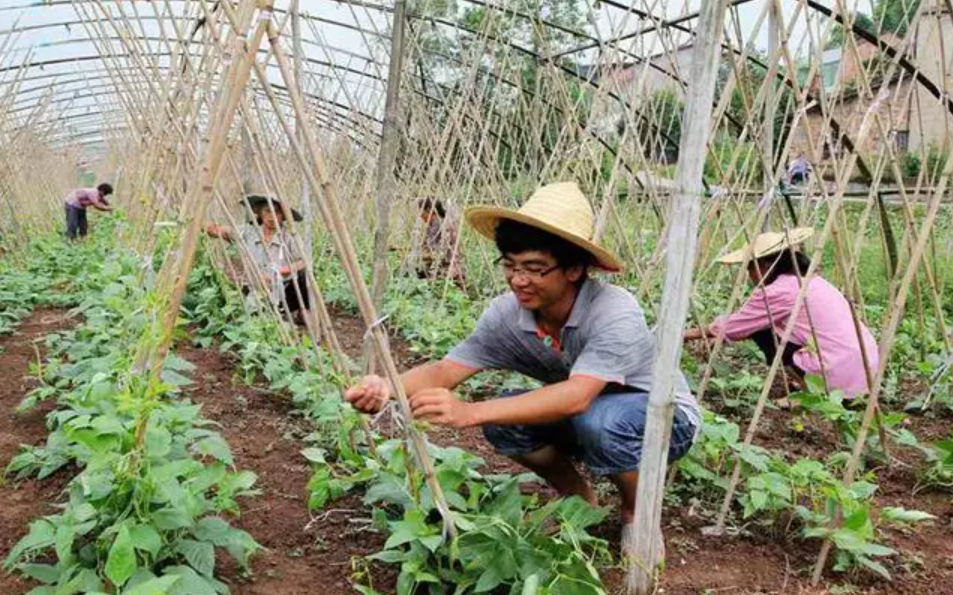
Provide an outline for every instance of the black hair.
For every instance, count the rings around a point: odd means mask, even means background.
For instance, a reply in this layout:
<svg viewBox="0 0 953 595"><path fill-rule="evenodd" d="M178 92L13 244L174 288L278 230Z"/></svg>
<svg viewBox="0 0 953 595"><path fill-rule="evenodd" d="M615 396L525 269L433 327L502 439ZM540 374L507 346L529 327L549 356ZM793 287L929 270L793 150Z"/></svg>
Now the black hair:
<svg viewBox="0 0 953 595"><path fill-rule="evenodd" d="M800 251L793 251L790 249L786 249L776 255L771 255L763 257L757 260L757 266L762 270L768 270L768 273L764 276L763 281L765 286L772 284L780 275L787 275L804 276L811 265L810 259Z"/></svg>
<svg viewBox="0 0 953 595"><path fill-rule="evenodd" d="M102 183L97 186L97 189L102 196L112 195L114 190L110 184L106 183Z"/></svg>
<svg viewBox="0 0 953 595"><path fill-rule="evenodd" d="M419 210L425 213L435 212L440 218L446 218L446 210L441 200L437 198L426 197L418 200L417 203Z"/></svg>
<svg viewBox="0 0 953 595"><path fill-rule="evenodd" d="M270 210L273 205L274 209L275 215L280 215L279 225L284 223L284 213L282 209L279 205L272 203L264 203L253 210L258 227L263 225L262 213L266 210Z"/></svg>
<svg viewBox="0 0 953 595"><path fill-rule="evenodd" d="M556 235L532 226L509 220L504 219L498 225L496 229L495 241L498 249L502 255L517 254L532 251L548 252L553 256L561 268L566 269L575 266L589 267L595 264L593 255L583 248Z"/></svg>

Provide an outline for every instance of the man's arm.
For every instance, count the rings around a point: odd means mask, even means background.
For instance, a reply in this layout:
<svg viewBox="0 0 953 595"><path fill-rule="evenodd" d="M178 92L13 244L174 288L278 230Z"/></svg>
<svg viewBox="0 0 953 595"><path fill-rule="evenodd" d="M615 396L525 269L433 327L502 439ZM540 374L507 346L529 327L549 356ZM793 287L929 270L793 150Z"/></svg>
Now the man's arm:
<svg viewBox="0 0 953 595"><path fill-rule="evenodd" d="M304 260L298 260L290 265L286 265L279 268L279 274L283 277L290 277L295 273L303 270L306 268L306 264Z"/></svg>
<svg viewBox="0 0 953 595"><path fill-rule="evenodd" d="M445 359L418 366L402 374L401 379L405 394L411 396L429 389L444 390L448 392L480 370L449 359ZM386 379L374 375L363 378L361 383L347 390L344 398L360 411L370 413L377 412L392 397L392 388Z"/></svg>
<svg viewBox="0 0 953 595"><path fill-rule="evenodd" d="M231 227L211 224L206 224L203 229L209 236L215 237L229 241L233 241L234 237L234 233Z"/></svg>
<svg viewBox="0 0 953 595"><path fill-rule="evenodd" d="M717 337L717 333L713 331L711 327L706 326L702 327L695 327L684 330L683 340L689 341L713 338Z"/></svg>
<svg viewBox="0 0 953 595"><path fill-rule="evenodd" d="M412 394L411 401L414 417L427 420L437 424L460 428L493 424L503 425L552 423L585 412L595 398L601 394L607 384L606 380L577 374L566 380L518 396L473 403L462 401L445 388L426 389Z"/></svg>

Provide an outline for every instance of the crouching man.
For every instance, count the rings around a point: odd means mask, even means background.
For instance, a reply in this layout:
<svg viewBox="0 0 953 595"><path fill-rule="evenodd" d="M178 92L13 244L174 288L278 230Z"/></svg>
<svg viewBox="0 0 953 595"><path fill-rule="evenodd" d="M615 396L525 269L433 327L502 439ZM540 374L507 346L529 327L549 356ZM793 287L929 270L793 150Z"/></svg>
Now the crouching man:
<svg viewBox="0 0 953 595"><path fill-rule="evenodd" d="M619 488L622 498L623 546L634 537L633 519L639 468L656 345L637 300L626 290L588 277L590 267L617 273L622 265L614 255L592 241L593 210L575 183L557 183L540 188L518 211L492 207L469 208L466 221L479 233L495 241L500 254L499 263L511 291L494 299L481 317L474 332L442 360L420 365L400 377L416 418L455 428L481 426L486 439L500 452L535 472L563 495L578 495L596 506L598 497L573 463L580 460L594 476L606 476ZM543 382L543 388L478 402L461 401L451 390L483 369L511 370ZM690 449L700 421L698 405L679 372L669 459L678 459ZM369 376L347 391L346 397L358 410L376 413L391 396L391 386L381 377Z"/></svg>

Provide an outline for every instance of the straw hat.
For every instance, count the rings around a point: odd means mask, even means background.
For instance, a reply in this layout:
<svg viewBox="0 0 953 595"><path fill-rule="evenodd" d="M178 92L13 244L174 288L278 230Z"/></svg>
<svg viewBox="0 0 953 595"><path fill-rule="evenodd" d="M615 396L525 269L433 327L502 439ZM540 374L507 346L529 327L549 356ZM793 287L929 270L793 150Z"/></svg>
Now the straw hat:
<svg viewBox="0 0 953 595"><path fill-rule="evenodd" d="M592 241L594 230L594 214L589 202L575 182L559 182L540 187L517 211L499 207L474 207L467 209L465 215L467 220L474 229L487 238L494 240L497 226L504 219L532 226L560 237L588 251L594 258L598 267L610 272L619 272L622 268L622 262L609 251Z"/></svg>
<svg viewBox="0 0 953 595"><path fill-rule="evenodd" d="M303 216L294 208L288 207L275 198L267 196L255 195L248 195L241 203L248 206L255 212L271 203L276 211L285 214L289 211L294 220L299 222L303 220Z"/></svg>
<svg viewBox="0 0 953 595"><path fill-rule="evenodd" d="M813 228L802 227L789 230L785 232L771 232L763 233L755 238L751 258L753 260L775 254L802 243L814 235ZM737 264L745 262L745 256L751 244L747 244L743 247L728 254L718 259L718 262L725 264Z"/></svg>

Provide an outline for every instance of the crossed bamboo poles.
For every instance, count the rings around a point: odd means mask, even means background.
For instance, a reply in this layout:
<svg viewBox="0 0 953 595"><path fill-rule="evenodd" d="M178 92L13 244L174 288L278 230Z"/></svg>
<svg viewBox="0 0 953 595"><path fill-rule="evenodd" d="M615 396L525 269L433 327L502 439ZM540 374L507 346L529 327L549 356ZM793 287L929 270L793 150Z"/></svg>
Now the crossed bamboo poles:
<svg viewBox="0 0 953 595"><path fill-rule="evenodd" d="M457 100L451 104L452 114L447 127L427 129L418 124L425 138L431 141L423 158L408 160L406 167L421 174L428 184L441 188L454 188L456 166L451 148L462 145L467 158L480 167L488 167L487 156L495 156L506 141L501 131L511 130L510 138L530 142L540 131L539 107L553 104L569 113L579 109L578 100L572 98L560 72L544 70L532 88L520 88L518 102L534 116L526 123L495 122L491 112L486 115L478 109L492 83L503 86L507 69L518 67L521 58L509 51L500 53L490 73L481 72L480 68L470 68ZM927 243L933 240L932 228L939 213L940 200L946 189L948 171L930 193L927 216L918 229L912 200L902 184L901 202L904 230L898 249L906 259L906 269L893 271L889 291L892 301L886 318L888 322L881 346L882 362L889 358L892 321L903 314L907 295L912 287L916 292L921 321L924 305L921 298L930 299L947 343L940 291L943 286L928 262L920 263L927 255ZM201 107L211 105L215 97L215 76L222 57L213 43L201 46L202 59L196 68L196 77L206 76L197 86L199 97L185 102L189 109L184 113L189 125L163 136L161 123L174 122L176 111L163 112L165 119L157 119L139 133L144 189L151 189L156 180L163 183L171 171L175 171L174 179L181 183L196 166L198 151L188 151L186 156L170 157L148 143L157 138L172 139L192 147L198 135ZM735 239L757 232L765 218L764 210L750 208L729 192L752 187L750 172L747 180L732 173L744 170L742 146L732 148L729 166L725 170L718 164L719 176L729 182L728 198L714 201L706 213L707 224L698 249L699 261L707 262L712 254ZM664 236L671 219L665 207L667 194L651 185L645 190L658 212L641 208L637 222L624 218L610 189L603 194L600 213L608 241L618 243L627 259L638 267L641 279L639 293L642 298L651 292L662 269L660 257L665 254L666 244L661 244L657 257L645 262L640 248L633 239L632 227L640 228L655 215L659 224L659 236ZM858 283L857 266L864 243L864 224L854 236L839 232L847 221L843 207L846 182L853 171L859 167L860 153L856 149L844 158L834 160L839 190L829 197L822 185L817 188L829 210L828 224L817 240L816 256L828 241L834 241L837 268L858 305L863 305ZM112 60L110 75L125 92L120 104L128 115L172 98L168 91L175 88L174 80L163 90L152 86L160 72L146 60L132 58L131 72L124 73L119 67L119 56L104 46L102 52ZM564 164L567 156L582 157L583 164L594 163L602 154L595 144L583 142L579 150L574 149L580 138L578 124L568 124L561 129L551 154L530 165L539 176L569 174L576 170ZM733 62L727 89L737 86L743 93L745 115L741 136L758 144L763 143L764 127L761 121L772 96L766 86L754 87L744 81L743 54ZM273 84L265 99L277 118L280 113L285 119L268 127L259 105L238 108L246 115L257 111L262 124L259 134L251 133L256 146L252 157L262 170L274 170L265 152L288 132L289 96L280 99ZM477 182L479 167L474 167L467 175L463 190L454 190L461 204L477 194L481 201L491 196L504 196L506 192L505 174L498 168L491 168L490 183ZM632 171L620 166L627 165L636 169L650 167L651 162L632 141L629 125L613 159L612 174L615 180L632 178ZM888 158L875 164L875 178L862 220L866 222L872 213L884 213L877 191L886 167L896 174L899 159L892 147L888 147ZM883 114L872 109L854 144L877 131L882 139L887 129ZM833 127L833 101L821 101L819 105L826 115L820 130L810 131L809 140L822 139ZM353 160L346 180L334 180L339 193L342 186L361 188L360 171L370 165ZM769 64L783 59L790 73L794 66L787 43L782 43L768 59ZM724 125L730 92L723 91L715 112L714 129ZM295 150L295 161L300 165L310 165L311 142L304 138ZM315 118L314 107L305 116L304 98L299 96L298 107L291 97L291 111L299 122ZM792 145L789 138L775 159L773 169L764 175L776 179L782 174L783 157ZM808 101L803 89L798 91L795 83L795 100L787 109L799 112L807 107ZM475 37L473 57L496 42L488 35ZM733 304L740 298L743 279L739 273L732 284ZM177 189L166 196L164 209L174 208L181 192ZM367 217L368 201L357 201L348 209ZM56 111L46 110L32 116L38 124L46 118L51 121ZM428 113L415 105L410 107L411 117L418 122ZM808 211L802 200L800 215L810 222L818 215ZM925 270L927 292L922 292L916 270ZM234 179L236 162L227 150L225 160ZM353 103L370 102L369 97L359 97L352 93L346 100ZM846 50L856 56L856 42L848 35ZM148 169L152 157L162 157L162 168ZM757 409L748 430L753 437L759 415ZM409 42L412 52L422 42L412 33ZM631 109L622 114L631 125L637 122ZM882 372L868 370L872 387L879 384L873 374L882 376ZM833 27L831 22L816 44L821 46ZM768 387L779 369L774 365L764 385ZM266 173L270 186L281 183L273 173ZM220 17L216 17L208 27L226 27ZM92 30L91 35L105 39L103 27ZM870 99L869 81L863 80L862 90ZM312 172L309 183L322 181L319 173ZM438 86L427 86L426 93L442 93ZM709 371L718 354L718 346L709 358ZM137 81L150 81L146 91L137 86ZM922 173L915 189L919 195L924 180ZM486 267L489 260L481 245L481 258ZM282 71L286 90L294 87ZM207 3L198 3L196 7L208 14ZM556 90L542 100L543 89ZM440 156L433 164L426 161L430 155ZM597 91L597 97L608 97L608 91ZM810 68L815 71L820 61L813 60ZM658 121L663 129L672 123ZM726 233L734 224L738 232ZM36 169L24 169L17 177ZM808 2L798 2L799 7L806 7ZM883 237L886 252L889 240ZM125 17L131 24L136 17ZM897 57L891 64L895 70Z"/></svg>

